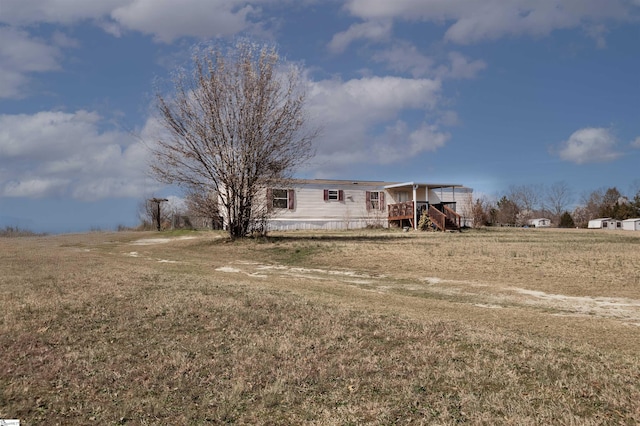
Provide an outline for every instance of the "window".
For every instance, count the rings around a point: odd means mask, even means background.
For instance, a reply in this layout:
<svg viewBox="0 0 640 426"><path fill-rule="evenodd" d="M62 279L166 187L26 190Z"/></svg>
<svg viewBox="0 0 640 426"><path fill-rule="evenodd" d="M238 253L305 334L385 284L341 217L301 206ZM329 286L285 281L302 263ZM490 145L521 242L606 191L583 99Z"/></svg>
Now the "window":
<svg viewBox="0 0 640 426"><path fill-rule="evenodd" d="M290 189L269 189L268 192L269 203L267 207L277 209L285 209L294 210L294 190Z"/></svg>
<svg viewBox="0 0 640 426"><path fill-rule="evenodd" d="M386 207L384 201L384 192L380 191L366 191L366 207L368 211L373 210L385 210Z"/></svg>
<svg viewBox="0 0 640 426"><path fill-rule="evenodd" d="M379 205L380 207L379 200L379 193L377 192L371 192L370 195L370 209L375 210L379 210Z"/></svg>
<svg viewBox="0 0 640 426"><path fill-rule="evenodd" d="M399 191L397 192L396 193L396 201L399 203L407 202L410 201L410 197L409 192L405 191Z"/></svg>
<svg viewBox="0 0 640 426"><path fill-rule="evenodd" d="M344 191L342 190L335 190L325 189L324 192L324 200L327 201L344 201Z"/></svg>
<svg viewBox="0 0 640 426"><path fill-rule="evenodd" d="M276 208L287 208L288 206L288 192L287 190L279 189L274 189L273 192L273 207Z"/></svg>

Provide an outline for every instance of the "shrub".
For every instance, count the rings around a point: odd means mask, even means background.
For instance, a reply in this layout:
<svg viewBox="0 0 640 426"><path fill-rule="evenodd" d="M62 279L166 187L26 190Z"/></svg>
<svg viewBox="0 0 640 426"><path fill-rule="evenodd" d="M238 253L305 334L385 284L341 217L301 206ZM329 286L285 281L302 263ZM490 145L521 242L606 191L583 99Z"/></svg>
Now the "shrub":
<svg viewBox="0 0 640 426"><path fill-rule="evenodd" d="M559 227L562 228L571 228L575 227L575 224L573 219L570 213L566 211L561 215L560 220Z"/></svg>

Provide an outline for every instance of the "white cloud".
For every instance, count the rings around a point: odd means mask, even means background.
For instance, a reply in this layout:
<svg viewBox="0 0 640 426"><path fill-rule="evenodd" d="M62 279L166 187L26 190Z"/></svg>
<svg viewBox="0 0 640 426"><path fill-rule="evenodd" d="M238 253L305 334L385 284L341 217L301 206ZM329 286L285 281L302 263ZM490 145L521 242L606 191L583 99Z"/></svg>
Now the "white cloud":
<svg viewBox="0 0 640 426"><path fill-rule="evenodd" d="M140 141L128 134L116 131L101 130L103 119L95 112L79 111L73 113L45 111L30 115L0 115L0 196L23 197L67 196L85 200L94 200L109 197L136 197L145 192L148 151Z"/></svg>
<svg viewBox="0 0 640 426"><path fill-rule="evenodd" d="M461 0L457 1L441 0L347 0L346 7L354 16L367 20L392 19L399 19L411 21L425 21L448 24L444 39L455 43L466 44L495 39L508 35L544 36L557 29L575 28L584 25L590 25L594 22L606 22L610 20L627 20L638 14L638 9L626 0L514 0L507 2L500 0ZM604 42L600 37L598 44Z"/></svg>
<svg viewBox="0 0 640 426"><path fill-rule="evenodd" d="M393 0L344 0L346 9L354 16L363 19L364 23L354 24L346 31L336 35L329 46L339 52L355 40L364 38L378 40L388 37L394 19L413 21L425 21L448 25L444 39L455 43L466 44L495 39L508 35L544 36L557 29L584 27L586 34L595 39L599 46L604 46L606 29L603 25L611 21L632 19L638 16L638 3L627 0L512 0L508 2L501 0ZM22 26L40 23L60 23L66 25L89 20L114 35L121 34L122 30L131 30L153 35L158 41L169 42L181 36L212 37L236 34L247 29L259 30L254 20L263 15L263 6L280 5L283 0L104 0L97 1L78 0L3 1L0 21L13 26ZM296 7L305 7L317 1L298 2Z"/></svg>
<svg viewBox="0 0 640 426"><path fill-rule="evenodd" d="M595 25L585 25L585 33L590 37L596 42L596 46L601 49L605 48L607 44L606 42L605 35L607 32L607 28L602 24Z"/></svg>
<svg viewBox="0 0 640 426"><path fill-rule="evenodd" d="M148 34L153 34L157 41L170 42L182 36L211 37L232 35L242 31L252 26L248 16L256 11L252 6L237 0L184 0L180 1L170 0L134 0L111 11L111 17L125 28L142 32Z"/></svg>
<svg viewBox="0 0 640 426"><path fill-rule="evenodd" d="M635 139L635 140L631 142L631 147L635 148L639 148L640 150L640 136Z"/></svg>
<svg viewBox="0 0 640 426"><path fill-rule="evenodd" d="M76 48L80 46L80 44L78 40L68 36L61 32L57 31L52 34L52 41L54 45L63 48Z"/></svg>
<svg viewBox="0 0 640 426"><path fill-rule="evenodd" d="M450 52L448 56L451 64L449 68L443 77L447 78L462 79L470 79L475 78L478 73L486 68L486 63L481 60L469 61L465 56L458 52Z"/></svg>
<svg viewBox="0 0 640 426"><path fill-rule="evenodd" d="M28 25L36 23L53 23L70 24L87 19L94 19L106 15L115 8L131 2L131 0L102 0L98 1L76 0L22 0L18 1L3 1L2 6L2 12L0 15L0 21L12 25Z"/></svg>
<svg viewBox="0 0 640 426"><path fill-rule="evenodd" d="M9 197L23 197L38 198L45 194L53 196L64 194L64 188L69 184L68 180L53 178L46 179L34 178L26 178L22 180L15 180L7 182L4 186L2 195Z"/></svg>
<svg viewBox="0 0 640 426"><path fill-rule="evenodd" d="M311 83L308 96L310 116L317 120L323 129L323 134L316 142L317 155L313 162L318 170L323 169L325 173L359 164L389 164L429 151L434 151L445 144L450 136L438 130L437 126L428 123L426 118L437 106L441 85L439 81L426 79L411 79L395 77L371 77L346 81L332 80ZM424 116L410 123L399 119L401 113L410 111Z"/></svg>
<svg viewBox="0 0 640 426"><path fill-rule="evenodd" d="M327 80L319 82L311 83L310 98L311 110L318 113L330 122L357 121L363 120L372 123L395 116L399 111L406 109L426 109L436 104L441 87L440 81L425 79L409 79L397 77L370 77L359 79L355 79L344 82L340 80Z"/></svg>
<svg viewBox="0 0 640 426"><path fill-rule="evenodd" d="M363 23L351 25L348 30L335 34L328 46L329 50L334 53L342 53L353 42L359 39L376 40L376 41L388 39L391 33L392 28L391 21L383 22L371 21Z"/></svg>
<svg viewBox="0 0 640 426"><path fill-rule="evenodd" d="M58 23L68 25L87 20L91 21L114 36L120 36L125 29L153 35L156 40L167 43L183 36L190 36L207 38L230 35L255 27L248 17L255 13L259 13L258 5L265 2L260 0L249 2L238 0L104 0L97 1L76 0L31 0L29 1L3 2L0 21L13 26L24 26L39 23Z"/></svg>
<svg viewBox="0 0 640 426"><path fill-rule="evenodd" d="M434 152L439 148L443 147L450 138L450 134L441 132L435 125L431 125L424 122L416 129L411 130L404 121L399 120L393 125L388 127L383 135L373 138L373 142L370 147L377 158L379 164L391 164L403 161L425 152Z"/></svg>
<svg viewBox="0 0 640 426"><path fill-rule="evenodd" d="M561 159L578 164L613 161L621 155L616 149L616 138L609 129L603 128L584 128L573 133L567 141L562 142L558 153Z"/></svg>
<svg viewBox="0 0 640 426"><path fill-rule="evenodd" d="M485 62L481 60L470 60L461 53L454 51L448 53L445 64L436 66L436 59L422 54L413 44L406 42L398 42L391 48L380 52L373 55L372 59L378 62L384 63L389 69L399 72L405 72L410 74L414 77L429 77L441 79L468 79L475 78L480 71L484 70L487 66Z"/></svg>
<svg viewBox="0 0 640 426"><path fill-rule="evenodd" d="M61 66L59 62L62 54L58 47L49 44L45 41L37 38L31 37L27 32L8 27L0 27L0 98L18 98L23 97L29 79L28 74L34 72L43 72L59 70Z"/></svg>
<svg viewBox="0 0 640 426"><path fill-rule="evenodd" d="M416 78L429 76L432 72L435 63L434 59L423 54L413 44L406 42L399 42L389 49L381 51L373 55L372 59L378 62L385 63L390 70L401 72L407 72Z"/></svg>

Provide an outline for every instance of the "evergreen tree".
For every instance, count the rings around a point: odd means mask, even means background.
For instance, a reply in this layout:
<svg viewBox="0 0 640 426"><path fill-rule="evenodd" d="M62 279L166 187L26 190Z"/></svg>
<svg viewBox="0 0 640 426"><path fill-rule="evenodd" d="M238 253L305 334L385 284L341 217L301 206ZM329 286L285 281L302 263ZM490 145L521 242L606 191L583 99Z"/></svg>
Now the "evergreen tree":
<svg viewBox="0 0 640 426"><path fill-rule="evenodd" d="M560 220L559 227L562 228L571 228L575 227L575 224L573 219L571 215L568 211L566 211L561 215Z"/></svg>

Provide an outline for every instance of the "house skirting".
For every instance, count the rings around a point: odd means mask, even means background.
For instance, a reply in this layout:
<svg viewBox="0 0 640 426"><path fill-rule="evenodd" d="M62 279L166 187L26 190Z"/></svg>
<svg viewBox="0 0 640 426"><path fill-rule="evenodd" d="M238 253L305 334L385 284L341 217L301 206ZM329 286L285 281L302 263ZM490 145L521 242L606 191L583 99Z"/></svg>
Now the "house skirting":
<svg viewBox="0 0 640 426"><path fill-rule="evenodd" d="M374 219L366 218L368 219L337 219L333 220L321 219L309 219L305 220L295 219L288 220L282 219L272 219L268 221L267 227L269 231L302 230L336 230L359 229L370 227L388 227L388 221L386 218Z"/></svg>

